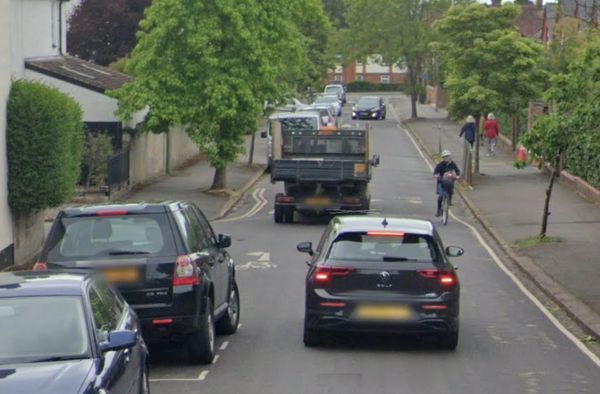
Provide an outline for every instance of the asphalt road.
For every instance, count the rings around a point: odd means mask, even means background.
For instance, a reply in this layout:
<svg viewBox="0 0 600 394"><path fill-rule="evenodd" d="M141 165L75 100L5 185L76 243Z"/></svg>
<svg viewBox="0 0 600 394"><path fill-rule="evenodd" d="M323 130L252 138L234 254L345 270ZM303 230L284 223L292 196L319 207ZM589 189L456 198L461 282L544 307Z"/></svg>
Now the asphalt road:
<svg viewBox="0 0 600 394"><path fill-rule="evenodd" d="M454 218L440 231L445 245L460 245L466 250L464 257L454 259L462 285L460 342L456 352L439 351L433 338L379 336L375 337L344 335L330 339L330 345L318 348L305 348L302 343L304 303L305 256L296 251L295 246L300 240L317 242L327 220L300 219L298 224L274 224L272 216L273 198L282 188L281 184L272 185L266 178L228 220L214 224L217 231L231 234L233 239L231 251L239 266L237 274L241 295L241 327L236 335L218 338L218 358L212 366L189 366L180 349L152 348L151 387L153 393L233 393L256 394L279 393L344 393L594 393L600 390L599 366L552 323L499 266L469 228ZM375 170L372 185L372 207L382 214L433 219L435 204L434 184L430 170L409 137L390 111L387 120L373 122L373 153L381 154L381 166ZM468 223L473 222L463 210L461 202L456 202L453 211L457 218ZM347 117L351 105L344 107Z"/></svg>

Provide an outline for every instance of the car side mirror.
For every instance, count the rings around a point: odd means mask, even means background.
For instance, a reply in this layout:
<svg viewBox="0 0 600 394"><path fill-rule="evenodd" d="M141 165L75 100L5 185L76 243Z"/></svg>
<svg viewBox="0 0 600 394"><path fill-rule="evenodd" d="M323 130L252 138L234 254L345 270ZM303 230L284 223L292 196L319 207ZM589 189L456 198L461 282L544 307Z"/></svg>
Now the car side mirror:
<svg viewBox="0 0 600 394"><path fill-rule="evenodd" d="M380 162L380 156L378 154L374 154L372 160L372 165L376 167L379 166Z"/></svg>
<svg viewBox="0 0 600 394"><path fill-rule="evenodd" d="M227 248L231 246L231 238L229 235L223 234L219 234L218 237L218 244L219 248Z"/></svg>
<svg viewBox="0 0 600 394"><path fill-rule="evenodd" d="M137 335L134 331L128 330L120 330L116 331L113 331L108 334L108 340L99 346L102 352L115 351L126 349L133 347L137 342Z"/></svg>
<svg viewBox="0 0 600 394"><path fill-rule="evenodd" d="M452 257L459 257L463 255L465 250L460 247L456 246L448 246L445 250L447 256Z"/></svg>
<svg viewBox="0 0 600 394"><path fill-rule="evenodd" d="M261 131L262 132L260 134L261 138L267 138L267 131Z"/></svg>
<svg viewBox="0 0 600 394"><path fill-rule="evenodd" d="M314 253L312 249L312 242L302 242L297 245L297 249L299 252L306 253L312 256Z"/></svg>

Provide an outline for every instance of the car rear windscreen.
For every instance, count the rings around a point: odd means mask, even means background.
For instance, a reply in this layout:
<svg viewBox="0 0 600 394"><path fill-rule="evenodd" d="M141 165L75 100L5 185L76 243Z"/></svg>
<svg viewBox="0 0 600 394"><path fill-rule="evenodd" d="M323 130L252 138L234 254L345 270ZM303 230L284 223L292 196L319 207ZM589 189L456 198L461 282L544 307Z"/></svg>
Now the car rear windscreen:
<svg viewBox="0 0 600 394"><path fill-rule="evenodd" d="M332 244L330 248L328 257L333 259L364 260L399 262L408 261L412 262L419 261L427 262L438 261L439 251L432 237L428 235L412 234L401 232L392 232L375 231L371 232L348 232L340 234Z"/></svg>
<svg viewBox="0 0 600 394"><path fill-rule="evenodd" d="M136 214L135 215L105 216L63 217L50 234L47 262L64 261L102 257L106 258L132 255L155 256L171 256L176 254L175 244L168 219L167 214Z"/></svg>
<svg viewBox="0 0 600 394"><path fill-rule="evenodd" d="M316 116L311 116L309 117L299 117L285 118L279 119L283 131L290 130L319 130L318 119Z"/></svg>

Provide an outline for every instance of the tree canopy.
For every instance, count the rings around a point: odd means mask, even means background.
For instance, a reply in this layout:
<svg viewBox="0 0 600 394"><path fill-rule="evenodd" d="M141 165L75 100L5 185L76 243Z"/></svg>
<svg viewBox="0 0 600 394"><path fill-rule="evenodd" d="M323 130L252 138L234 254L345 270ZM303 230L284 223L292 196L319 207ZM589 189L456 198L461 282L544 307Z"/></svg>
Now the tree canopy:
<svg viewBox="0 0 600 394"><path fill-rule="evenodd" d="M113 0L109 2L105 0L84 0L75 10L69 19L67 32L68 52L84 59L89 60L101 65L107 65L129 54L135 45L135 35L145 8L150 4L151 0Z"/></svg>
<svg viewBox="0 0 600 394"><path fill-rule="evenodd" d="M311 17L318 22L323 14L322 6L314 0L297 1L271 0L265 3L245 0L154 0L147 10L138 34L138 42L125 69L137 77L115 93L119 100L119 116L130 119L134 112L148 108L143 128L156 132L166 132L171 126L183 125L216 170L213 188L225 187L225 168L243 149L243 137L247 131L256 130L258 116L262 113L264 102L281 99L317 73L322 64L318 64L321 43L314 42L318 36L302 34L314 27L307 18Z"/></svg>

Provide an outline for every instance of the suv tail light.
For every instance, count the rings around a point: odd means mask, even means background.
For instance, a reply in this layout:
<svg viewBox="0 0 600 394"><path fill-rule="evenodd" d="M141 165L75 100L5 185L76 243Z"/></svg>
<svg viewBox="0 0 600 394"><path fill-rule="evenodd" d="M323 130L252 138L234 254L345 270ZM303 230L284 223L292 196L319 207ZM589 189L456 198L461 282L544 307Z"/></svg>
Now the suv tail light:
<svg viewBox="0 0 600 394"><path fill-rule="evenodd" d="M437 279L442 286L451 286L456 285L457 281L456 275L453 271L449 271L436 269L421 269L416 272L422 277L428 279Z"/></svg>
<svg viewBox="0 0 600 394"><path fill-rule="evenodd" d="M350 275L354 270L353 268L343 267L318 267L313 273L311 278L313 283L318 284L325 284L330 282L335 277L344 277Z"/></svg>
<svg viewBox="0 0 600 394"><path fill-rule="evenodd" d="M177 286L194 285L199 284L198 269L191 257L187 255L183 255L176 258L174 269L173 282L173 287Z"/></svg>
<svg viewBox="0 0 600 394"><path fill-rule="evenodd" d="M32 270L35 271L44 271L48 270L48 268L47 263L42 261L37 261L33 266Z"/></svg>

